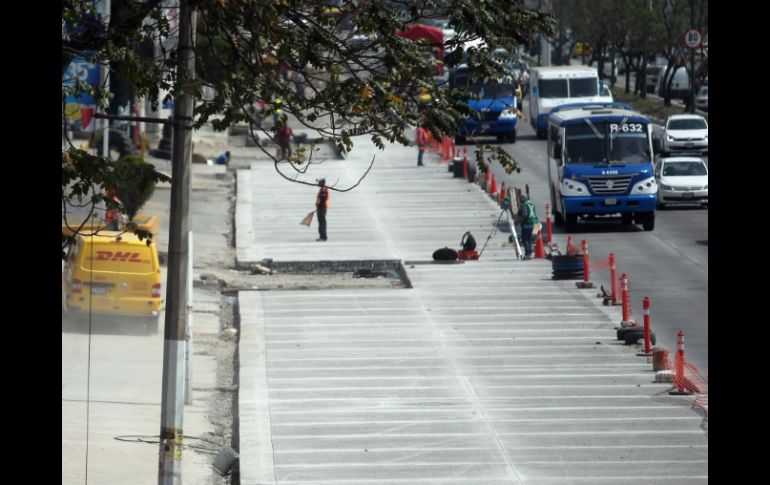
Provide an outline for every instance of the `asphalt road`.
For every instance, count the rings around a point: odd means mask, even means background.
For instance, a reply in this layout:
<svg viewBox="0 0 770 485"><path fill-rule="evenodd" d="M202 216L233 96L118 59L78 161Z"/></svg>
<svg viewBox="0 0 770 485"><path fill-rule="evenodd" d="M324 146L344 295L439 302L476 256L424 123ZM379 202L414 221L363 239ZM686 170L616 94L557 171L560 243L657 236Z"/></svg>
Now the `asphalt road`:
<svg viewBox="0 0 770 485"><path fill-rule="evenodd" d="M650 297L652 330L657 335L657 345L667 348L672 359L676 349L678 330L684 330L686 358L704 373L708 373L708 209L678 207L657 211L655 231L645 232L637 225L625 226L617 222L580 223L578 231L572 235L577 245L583 238L588 241L592 262L607 260L610 252L615 252L618 275L625 273L629 276L632 306L631 318L643 322L642 301L645 296ZM521 167L521 173L506 175L499 165L492 168L499 186L501 182L523 188L525 184L529 184L531 197L538 209L541 220L545 219L545 204L549 202L547 178L546 141L537 139L529 123L520 123L517 143L504 145ZM593 271L590 278L597 286L602 285L609 289L609 269ZM566 245L566 235L561 227L554 226L554 240L563 249Z"/></svg>

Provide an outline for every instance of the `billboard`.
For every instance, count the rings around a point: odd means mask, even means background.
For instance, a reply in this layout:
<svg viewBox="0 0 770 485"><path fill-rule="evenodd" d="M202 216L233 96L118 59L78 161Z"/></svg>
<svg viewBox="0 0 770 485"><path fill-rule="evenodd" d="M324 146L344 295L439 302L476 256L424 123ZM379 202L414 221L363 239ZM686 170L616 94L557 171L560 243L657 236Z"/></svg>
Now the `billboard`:
<svg viewBox="0 0 770 485"><path fill-rule="evenodd" d="M93 113L96 107L95 100L90 92L75 92L63 99L62 113L63 123L66 129L76 131L94 131ZM74 87L77 81L85 82L94 89L98 88L100 81L100 65L89 61L81 55L73 59L62 78L63 88L69 86Z"/></svg>

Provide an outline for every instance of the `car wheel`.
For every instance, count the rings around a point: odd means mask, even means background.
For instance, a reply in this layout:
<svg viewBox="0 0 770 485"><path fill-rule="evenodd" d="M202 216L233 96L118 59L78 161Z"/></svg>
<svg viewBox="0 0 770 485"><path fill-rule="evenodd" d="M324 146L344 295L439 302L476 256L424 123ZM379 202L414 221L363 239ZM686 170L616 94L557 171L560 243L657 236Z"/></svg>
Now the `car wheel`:
<svg viewBox="0 0 770 485"><path fill-rule="evenodd" d="M623 213L621 216L621 220L623 225L631 225L633 221L633 217L631 213Z"/></svg>
<svg viewBox="0 0 770 485"><path fill-rule="evenodd" d="M515 143L516 141L517 136L517 132L515 128L507 137L509 142L511 143Z"/></svg>

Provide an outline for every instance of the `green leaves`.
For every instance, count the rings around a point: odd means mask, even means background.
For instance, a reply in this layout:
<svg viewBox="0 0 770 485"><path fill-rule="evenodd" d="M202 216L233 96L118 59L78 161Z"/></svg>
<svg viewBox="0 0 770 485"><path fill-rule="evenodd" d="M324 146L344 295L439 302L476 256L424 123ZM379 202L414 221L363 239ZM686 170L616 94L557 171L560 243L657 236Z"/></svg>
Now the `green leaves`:
<svg viewBox="0 0 770 485"><path fill-rule="evenodd" d="M502 68L487 48L469 48L469 42L495 44L511 50L521 45L522 38L537 32L552 33L553 17L525 6L523 0L426 0L417 2L343 1L338 7L326 0L195 0L198 11L195 81L181 84L175 74L176 63L172 36L178 34L159 0L120 3L122 15L113 15L101 38L79 38L79 33L62 29L63 72L70 56L84 53L77 48L87 40L94 49L85 55L114 69L119 65L135 96L149 95L154 104L161 89L170 91L171 100L182 93L196 93L193 125L199 128L209 121L215 130L224 131L234 123L247 121L247 108L257 101L266 103L261 114L268 118L279 109L293 117L298 125L312 128L343 152L352 151L355 135L366 134L381 149L386 142L411 143L411 128L421 123L437 135L456 136L458 121L473 113L457 94L437 85L433 77L436 59L442 57L446 69L465 63L478 79L499 77ZM90 197L107 186L122 187L128 205L140 206L151 185L163 177L135 160L115 162L69 149L67 163L62 163L62 202L91 203ZM425 39L411 40L396 34L414 23L446 18L457 37L438 46ZM83 0L63 1L62 19L73 26L90 14L91 2ZM518 169L516 162L499 147L477 146L477 157L494 157L512 170ZM146 58L138 54L138 45L152 41L157 58ZM89 88L78 83L61 91L63 97ZM310 154L297 149L291 161L297 164ZM95 95L103 104L107 94L96 91ZM261 131L269 139L270 123ZM199 94L209 87L206 100Z"/></svg>

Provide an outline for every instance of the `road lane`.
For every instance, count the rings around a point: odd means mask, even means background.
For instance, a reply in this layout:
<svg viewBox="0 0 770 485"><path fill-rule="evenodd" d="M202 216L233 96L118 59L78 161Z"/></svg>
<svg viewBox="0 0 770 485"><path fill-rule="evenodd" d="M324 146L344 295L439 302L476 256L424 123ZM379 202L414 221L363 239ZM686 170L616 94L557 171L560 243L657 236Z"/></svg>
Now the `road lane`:
<svg viewBox="0 0 770 485"><path fill-rule="evenodd" d="M642 300L644 296L650 297L652 327L658 339L657 345L667 347L672 357L676 348L676 333L683 329L686 337L686 358L707 375L708 367L708 211L700 208L674 207L656 211L656 230L646 233L638 225L624 226L618 221L600 221L580 224L573 236L576 242L587 239L593 262L605 261L611 251L616 255L618 274L627 273L631 282L632 318L642 322ZM507 187L512 185L523 188L529 184L531 197L543 222L545 218L545 204L549 202L547 178L546 142L537 138L528 122L521 122L517 143L504 145L506 149L521 166L521 173L506 174L498 164L491 168L499 187L504 181ZM609 270L604 269L592 272L592 281L609 289ZM561 227L554 226L554 240L564 250L567 236Z"/></svg>

